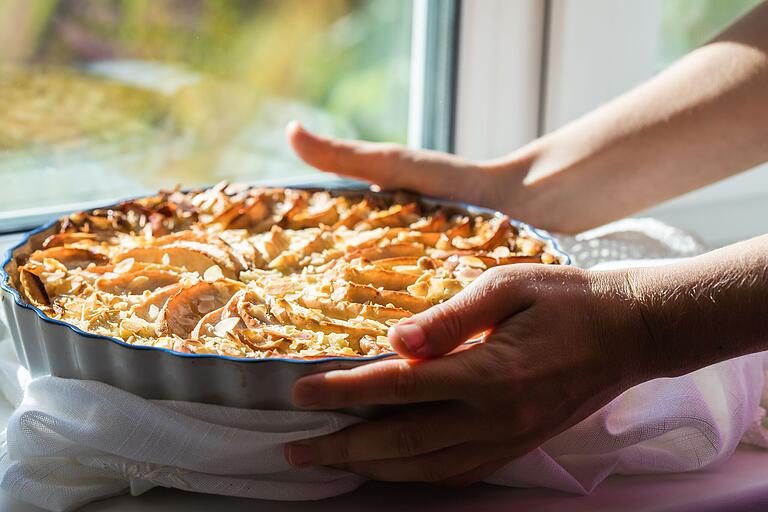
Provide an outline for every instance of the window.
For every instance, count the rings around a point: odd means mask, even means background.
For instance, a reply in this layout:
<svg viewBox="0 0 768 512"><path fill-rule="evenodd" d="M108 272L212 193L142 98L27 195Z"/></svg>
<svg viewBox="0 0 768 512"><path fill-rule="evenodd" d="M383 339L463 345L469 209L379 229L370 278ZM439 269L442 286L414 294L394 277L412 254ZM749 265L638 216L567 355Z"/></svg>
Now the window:
<svg viewBox="0 0 768 512"><path fill-rule="evenodd" d="M283 140L283 127L288 120L297 117L316 130L337 136L404 142L481 159L501 156L589 111L647 79L696 46L703 43L761 0L246 0L4 0L0 5L0 169L8 193L0 204L0 231L28 228L61 213L182 183L191 187L226 179L288 183L319 179L319 175L298 161ZM768 172L754 170L646 212L698 233L715 246L766 231L760 224L768 204Z"/></svg>
<svg viewBox="0 0 768 512"><path fill-rule="evenodd" d="M408 0L153 0L6 0L0 6L0 169L6 193L0 204L0 217L6 220L39 210L50 216L53 209L135 195L180 183L190 187L228 180L305 180L310 169L292 155L282 137L286 122L295 117L319 132L347 137L406 142L408 135L412 2Z"/></svg>
<svg viewBox="0 0 768 512"><path fill-rule="evenodd" d="M641 83L687 52L706 42L751 8L761 0L585 0L552 0L548 24L548 43L543 121L543 131L551 131ZM768 169L760 167L664 204L642 214L654 216L696 233L714 247L766 232L764 220L768 212Z"/></svg>
<svg viewBox="0 0 768 512"><path fill-rule="evenodd" d="M763 220L768 212L768 166L764 165L705 188L652 210L650 214L661 217L676 225L689 228L713 245L720 245L751 237L768 231L768 227ZM707 42L734 21L759 4L763 0L662 0L658 37L657 66L662 68L691 50Z"/></svg>

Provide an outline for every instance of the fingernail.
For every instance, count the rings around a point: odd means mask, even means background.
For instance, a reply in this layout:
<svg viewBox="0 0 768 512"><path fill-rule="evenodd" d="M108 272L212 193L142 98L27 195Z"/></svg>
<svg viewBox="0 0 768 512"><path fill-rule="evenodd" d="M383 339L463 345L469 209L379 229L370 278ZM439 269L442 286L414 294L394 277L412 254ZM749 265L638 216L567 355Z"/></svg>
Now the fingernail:
<svg viewBox="0 0 768 512"><path fill-rule="evenodd" d="M317 383L323 376L309 376L302 379L295 384L293 392L293 399L295 404L299 407L312 407L320 404L322 397L322 391Z"/></svg>
<svg viewBox="0 0 768 512"><path fill-rule="evenodd" d="M302 126L300 122L296 120L292 120L287 123L286 127L286 131L290 133L293 132L297 131L302 129Z"/></svg>
<svg viewBox="0 0 768 512"><path fill-rule="evenodd" d="M311 450L308 446L300 444L289 444L285 446L284 455L287 462L292 466L298 468L306 467L312 465L312 455Z"/></svg>
<svg viewBox="0 0 768 512"><path fill-rule="evenodd" d="M405 346L410 350L417 353L425 344L426 338L425 334L422 328L416 324L402 323L394 326L394 333Z"/></svg>

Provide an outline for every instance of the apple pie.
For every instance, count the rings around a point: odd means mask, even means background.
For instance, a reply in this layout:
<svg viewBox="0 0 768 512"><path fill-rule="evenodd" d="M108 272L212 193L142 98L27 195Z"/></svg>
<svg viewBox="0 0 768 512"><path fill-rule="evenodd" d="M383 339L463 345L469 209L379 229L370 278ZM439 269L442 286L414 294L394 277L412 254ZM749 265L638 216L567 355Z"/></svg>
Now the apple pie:
<svg viewBox="0 0 768 512"><path fill-rule="evenodd" d="M91 333L113 337L130 344L160 347L179 352L249 358L279 357L296 358L375 355L391 351L386 335L389 326L453 297L491 266L519 263L556 264L560 262L545 242L501 216L473 214L454 205L437 205L408 194L393 195L256 187L223 183L208 189L188 192L175 190L93 211L77 213L60 220L58 229L20 263L17 279L25 300L50 316Z"/></svg>

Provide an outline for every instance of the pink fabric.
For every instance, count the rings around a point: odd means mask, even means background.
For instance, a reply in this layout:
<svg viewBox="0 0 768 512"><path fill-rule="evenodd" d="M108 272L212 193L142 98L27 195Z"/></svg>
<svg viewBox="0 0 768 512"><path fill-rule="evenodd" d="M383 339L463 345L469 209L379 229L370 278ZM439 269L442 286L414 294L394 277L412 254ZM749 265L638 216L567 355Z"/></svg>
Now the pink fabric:
<svg viewBox="0 0 768 512"><path fill-rule="evenodd" d="M762 410L760 404L764 378L763 369L764 354L754 354L714 365L682 377L649 381L627 391L592 416L552 439L535 451L507 465L487 481L501 485L524 486L540 486L578 494L589 494L603 479L612 474L643 474L691 471L713 466L727 459L748 431L758 428Z"/></svg>

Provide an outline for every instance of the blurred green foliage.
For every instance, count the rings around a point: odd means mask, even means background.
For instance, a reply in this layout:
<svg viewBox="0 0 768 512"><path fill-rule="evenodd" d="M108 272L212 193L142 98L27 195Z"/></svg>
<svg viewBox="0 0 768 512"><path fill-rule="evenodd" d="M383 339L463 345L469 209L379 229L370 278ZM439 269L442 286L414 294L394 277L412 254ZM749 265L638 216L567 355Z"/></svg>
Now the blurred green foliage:
<svg viewBox="0 0 768 512"><path fill-rule="evenodd" d="M660 65L664 67L714 37L733 21L764 0L662 0L662 18L660 28Z"/></svg>
<svg viewBox="0 0 768 512"><path fill-rule="evenodd" d="M350 123L358 136L369 139L404 141L406 136L411 8L411 0L3 0L0 4L0 61L29 65L40 64L70 67L96 61L123 59L150 61L180 65L209 79L235 85L247 91L255 101L276 97L297 100L319 108ZM242 105L219 105L215 108L243 109Z"/></svg>
<svg viewBox="0 0 768 512"><path fill-rule="evenodd" d="M190 187L222 180L299 180L314 171L298 159L287 146L283 129L292 118L323 134L372 140L405 142L407 137L412 0L0 0L0 95L15 104L0 111L0 120L12 143L0 151L0 175L15 193L0 205L0 211L103 198L137 195L179 183ZM132 96L150 97L151 113L135 108ZM125 95L109 94L105 81L121 82ZM83 105L98 105L97 112Z"/></svg>

